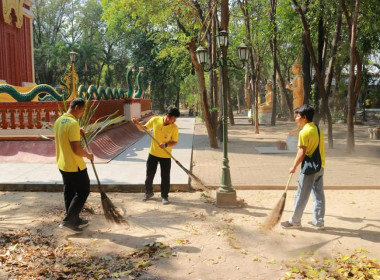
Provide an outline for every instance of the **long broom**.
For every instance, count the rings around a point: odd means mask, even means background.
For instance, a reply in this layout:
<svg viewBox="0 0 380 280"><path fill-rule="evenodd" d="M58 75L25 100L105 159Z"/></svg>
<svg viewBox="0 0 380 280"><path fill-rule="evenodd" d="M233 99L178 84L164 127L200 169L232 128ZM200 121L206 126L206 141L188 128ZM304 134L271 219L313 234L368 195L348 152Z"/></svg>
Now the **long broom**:
<svg viewBox="0 0 380 280"><path fill-rule="evenodd" d="M183 166L179 161L175 159L171 153L165 148L162 149L177 163L177 164L182 170L192 178L198 187L204 191L209 192L210 190L210 188L206 187L206 185L195 175L190 171ZM145 133L149 135L152 139L154 141L158 144L156 145L160 145L159 141L142 125L138 122L136 123L142 128Z"/></svg>
<svg viewBox="0 0 380 280"><path fill-rule="evenodd" d="M293 173L290 173L289 178L287 182L285 190L282 196L270 214L267 218L264 223L264 229L269 230L271 230L274 226L278 225L277 224L280 220L282 216L286 200L287 191L290 181L292 177Z"/></svg>
<svg viewBox="0 0 380 280"><path fill-rule="evenodd" d="M122 224L128 224L128 223L119 212L112 202L103 190L93 161L91 161L92 166L96 177L101 197L101 202L104 214L107 221L111 223ZM87 141L85 137L83 137L86 147L87 151L89 151L89 149Z"/></svg>

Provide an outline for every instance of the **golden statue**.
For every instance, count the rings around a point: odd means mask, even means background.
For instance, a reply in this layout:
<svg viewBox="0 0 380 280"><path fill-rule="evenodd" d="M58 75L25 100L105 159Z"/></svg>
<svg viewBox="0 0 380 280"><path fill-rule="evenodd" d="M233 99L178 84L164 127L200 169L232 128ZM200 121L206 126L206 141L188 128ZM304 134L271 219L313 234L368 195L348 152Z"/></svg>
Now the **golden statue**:
<svg viewBox="0 0 380 280"><path fill-rule="evenodd" d="M286 87L288 89L293 91L293 109L295 109L303 105L304 97L304 82L303 77L301 73L301 63L300 65L297 59L296 61L292 67L292 71L295 76L292 83L291 87L288 81Z"/></svg>
<svg viewBox="0 0 380 280"><path fill-rule="evenodd" d="M298 61L298 58L295 63L294 63L292 67L292 71L295 76L292 83L291 87L288 81L286 86L287 88L288 89L293 91L293 110L303 105L304 99L304 82L303 77L301 73L301 65ZM289 135L296 136L298 136L299 132L301 128L297 126L297 128L289 133ZM294 115L295 119L296 115Z"/></svg>
<svg viewBox="0 0 380 280"><path fill-rule="evenodd" d="M266 89L265 102L261 104L259 104L258 108L258 112L261 113L271 113L273 110L273 98L272 83L270 82L268 82L266 86Z"/></svg>

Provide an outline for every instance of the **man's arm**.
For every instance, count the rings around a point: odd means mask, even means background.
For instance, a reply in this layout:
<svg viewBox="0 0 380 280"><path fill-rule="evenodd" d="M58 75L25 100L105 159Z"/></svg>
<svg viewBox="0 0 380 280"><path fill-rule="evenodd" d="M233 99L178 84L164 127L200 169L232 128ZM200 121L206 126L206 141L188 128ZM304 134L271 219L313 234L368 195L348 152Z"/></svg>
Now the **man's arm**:
<svg viewBox="0 0 380 280"><path fill-rule="evenodd" d="M139 123L137 119L138 118L133 117L132 120L132 121L138 129L139 130L143 132L145 132L144 129L140 126L142 126L146 129L147 129L144 125L140 124Z"/></svg>
<svg viewBox="0 0 380 280"><path fill-rule="evenodd" d="M291 167L289 172L294 174L299 164L301 164L306 154L306 146L299 146L298 149L297 153L293 166Z"/></svg>
<svg viewBox="0 0 380 280"><path fill-rule="evenodd" d="M160 148L175 147L173 146L177 145L178 142L172 141L170 141L166 143L160 143L159 146Z"/></svg>
<svg viewBox="0 0 380 280"><path fill-rule="evenodd" d="M75 142L70 142L71 147L74 153L79 156L88 158L91 161L95 160L94 159L94 155L91 153L86 152L81 146L81 142L79 141L73 141Z"/></svg>

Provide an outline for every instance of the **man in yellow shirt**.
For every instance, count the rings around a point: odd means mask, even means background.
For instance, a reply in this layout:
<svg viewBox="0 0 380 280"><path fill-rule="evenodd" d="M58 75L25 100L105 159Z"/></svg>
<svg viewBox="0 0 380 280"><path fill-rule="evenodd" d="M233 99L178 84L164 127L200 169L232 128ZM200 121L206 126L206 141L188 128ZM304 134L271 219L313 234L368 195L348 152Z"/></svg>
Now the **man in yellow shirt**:
<svg viewBox="0 0 380 280"><path fill-rule="evenodd" d="M170 180L171 158L164 150L164 147L170 154L172 151L172 147L176 145L178 141L178 128L175 123L180 114L179 110L175 107L169 106L166 111L165 116L157 116L150 119L144 126L146 130L153 129L152 136L160 142L159 146L153 139L151 142L147 164L145 187L145 194L142 201L146 201L154 195L153 190L153 180L157 169L158 163L160 163L161 173L161 196L163 205L169 204L168 197L170 189ZM139 121L135 118L132 120L140 131L145 131L136 123Z"/></svg>
<svg viewBox="0 0 380 280"><path fill-rule="evenodd" d="M94 156L84 150L81 146L80 137L84 130L79 127L78 119L83 115L85 107L85 101L79 97L71 101L68 111L56 120L54 126L57 165L59 170L62 175L64 186L64 196L66 215L60 225L61 228L69 229L75 232L82 232L81 226L87 225L88 221L81 219L79 215L88 197L90 189L90 182L83 156L92 161L94 160Z"/></svg>
<svg viewBox="0 0 380 280"><path fill-rule="evenodd" d="M290 173L295 173L298 166L304 161L305 155L311 157L318 146L321 160L321 166L320 170L313 174L307 175L303 173L305 169L302 169L298 182L298 187L294 203L294 211L292 217L287 221L281 223L281 226L286 229L291 228L297 228L301 227L301 219L311 192L313 196L313 221L308 222L308 224L317 229L324 229L325 204L325 200L323 182L323 178L325 163L325 159L324 138L323 133L313 122L314 110L310 105L305 104L295 109L297 123L302 129L299 134L298 151L293 165L290 169Z"/></svg>

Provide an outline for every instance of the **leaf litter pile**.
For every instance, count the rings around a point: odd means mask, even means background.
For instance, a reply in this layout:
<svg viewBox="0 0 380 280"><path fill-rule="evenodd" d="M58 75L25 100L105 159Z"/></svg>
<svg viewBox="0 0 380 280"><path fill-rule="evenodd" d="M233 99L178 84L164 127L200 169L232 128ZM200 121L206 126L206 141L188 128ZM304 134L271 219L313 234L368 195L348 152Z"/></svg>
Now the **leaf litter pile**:
<svg viewBox="0 0 380 280"><path fill-rule="evenodd" d="M332 280L336 279L343 280L350 279L368 280L372 279L376 280L380 280L380 265L377 260L371 260L364 255L369 252L365 249L357 248L353 254L349 255L341 254L336 257L331 259L318 257L315 253L308 253L304 254L299 258L290 260L286 265L291 271L286 272L282 280L295 279L305 279L316 280L325 279Z"/></svg>
<svg viewBox="0 0 380 280"><path fill-rule="evenodd" d="M152 264L152 260L156 260L162 257L168 258L166 251L167 246L159 242L154 242L144 245L144 248L125 255L115 255L95 256L91 255L89 250L84 246L77 244L72 244L68 241L59 245L52 235L33 234L27 230L21 230L13 232L0 233L0 268L7 272L10 279L79 279L106 279L124 277L128 277L128 279L134 279L140 276L144 269Z"/></svg>

